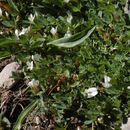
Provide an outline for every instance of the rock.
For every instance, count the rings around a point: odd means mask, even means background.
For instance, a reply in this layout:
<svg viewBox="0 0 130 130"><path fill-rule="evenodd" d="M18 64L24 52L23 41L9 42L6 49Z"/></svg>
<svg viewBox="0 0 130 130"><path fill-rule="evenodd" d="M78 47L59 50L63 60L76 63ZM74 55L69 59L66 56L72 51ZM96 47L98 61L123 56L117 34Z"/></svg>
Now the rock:
<svg viewBox="0 0 130 130"><path fill-rule="evenodd" d="M128 120L126 124L122 124L121 129L124 130L130 130L130 118L128 118Z"/></svg>
<svg viewBox="0 0 130 130"><path fill-rule="evenodd" d="M1 72L0 73L0 87L4 88L5 89L9 89L15 82L15 81L12 76L13 76L13 73L18 73L19 72L20 64L19 66L18 62L13 62L5 66Z"/></svg>

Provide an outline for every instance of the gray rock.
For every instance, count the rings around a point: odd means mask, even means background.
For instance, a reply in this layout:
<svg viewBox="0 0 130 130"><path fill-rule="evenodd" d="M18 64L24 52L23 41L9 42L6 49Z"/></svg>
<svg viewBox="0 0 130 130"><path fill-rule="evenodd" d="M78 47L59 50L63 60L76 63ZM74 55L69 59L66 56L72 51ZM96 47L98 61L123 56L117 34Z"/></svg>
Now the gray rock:
<svg viewBox="0 0 130 130"><path fill-rule="evenodd" d="M128 120L126 124L122 124L121 129L124 130L130 130L130 118L128 118Z"/></svg>
<svg viewBox="0 0 130 130"><path fill-rule="evenodd" d="M8 89L15 83L15 81L12 76L13 76L13 73L18 73L19 72L20 64L19 66L18 62L13 62L5 66L1 72L0 73L0 87Z"/></svg>

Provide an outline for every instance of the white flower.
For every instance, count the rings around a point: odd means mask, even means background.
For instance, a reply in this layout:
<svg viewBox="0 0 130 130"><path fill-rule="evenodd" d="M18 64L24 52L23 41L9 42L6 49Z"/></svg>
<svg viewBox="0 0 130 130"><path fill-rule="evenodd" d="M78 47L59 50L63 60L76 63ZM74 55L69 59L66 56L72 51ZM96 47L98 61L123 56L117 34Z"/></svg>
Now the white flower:
<svg viewBox="0 0 130 130"><path fill-rule="evenodd" d="M33 61L29 62L28 60L26 64L27 64L27 69L32 70L33 70L34 65Z"/></svg>
<svg viewBox="0 0 130 130"><path fill-rule="evenodd" d="M70 12L66 13L68 14L67 21L67 22L71 24L71 22L73 18L72 14Z"/></svg>
<svg viewBox="0 0 130 130"><path fill-rule="evenodd" d="M6 17L8 18L9 16L8 12L5 12Z"/></svg>
<svg viewBox="0 0 130 130"><path fill-rule="evenodd" d="M29 27L27 28L23 28L23 26L21 31L20 32L17 28L15 31L15 34L18 39L19 39L19 36L24 35L24 34L29 32L30 28Z"/></svg>
<svg viewBox="0 0 130 130"><path fill-rule="evenodd" d="M30 14L28 18L31 24L32 23L33 23L35 16L35 15Z"/></svg>
<svg viewBox="0 0 130 130"><path fill-rule="evenodd" d="M24 35L24 34L29 32L29 28L22 28L22 30L23 31L19 32L19 36Z"/></svg>
<svg viewBox="0 0 130 130"><path fill-rule="evenodd" d="M4 33L5 32L0 32L0 35L3 35Z"/></svg>
<svg viewBox="0 0 130 130"><path fill-rule="evenodd" d="M36 10L34 15L37 17L38 17L38 12Z"/></svg>
<svg viewBox="0 0 130 130"><path fill-rule="evenodd" d="M39 85L39 81L34 79L32 79L28 84L29 87L38 87Z"/></svg>
<svg viewBox="0 0 130 130"><path fill-rule="evenodd" d="M112 85L110 84L111 78L109 76L105 75L104 78L104 83L102 83L105 88L108 88Z"/></svg>
<svg viewBox="0 0 130 130"><path fill-rule="evenodd" d="M50 31L52 34L53 35L55 35L57 32L57 27L54 28L53 26Z"/></svg>
<svg viewBox="0 0 130 130"><path fill-rule="evenodd" d="M2 17L2 9L0 7L0 17Z"/></svg>
<svg viewBox="0 0 130 130"><path fill-rule="evenodd" d="M37 54L33 55L31 56L33 57L31 57L33 61L40 61L42 59L41 55Z"/></svg>
<svg viewBox="0 0 130 130"><path fill-rule="evenodd" d="M128 0L127 0L124 8L124 12L125 14L129 14L130 10L129 12L129 7Z"/></svg>
<svg viewBox="0 0 130 130"><path fill-rule="evenodd" d="M91 87L93 88L85 89L85 90L83 94L85 97L87 93L87 97L90 98L91 98L97 95L98 93L98 91L96 87Z"/></svg>
<svg viewBox="0 0 130 130"><path fill-rule="evenodd" d="M130 89L130 86L128 86L127 89Z"/></svg>
<svg viewBox="0 0 130 130"><path fill-rule="evenodd" d="M64 37L70 37L72 35L69 28L68 28L67 32L66 32Z"/></svg>
<svg viewBox="0 0 130 130"><path fill-rule="evenodd" d="M16 38L17 37L19 40L19 32L17 28L15 31Z"/></svg>
<svg viewBox="0 0 130 130"><path fill-rule="evenodd" d="M77 130L81 130L80 126L77 126Z"/></svg>
<svg viewBox="0 0 130 130"><path fill-rule="evenodd" d="M71 0L64 0L65 3L67 3Z"/></svg>

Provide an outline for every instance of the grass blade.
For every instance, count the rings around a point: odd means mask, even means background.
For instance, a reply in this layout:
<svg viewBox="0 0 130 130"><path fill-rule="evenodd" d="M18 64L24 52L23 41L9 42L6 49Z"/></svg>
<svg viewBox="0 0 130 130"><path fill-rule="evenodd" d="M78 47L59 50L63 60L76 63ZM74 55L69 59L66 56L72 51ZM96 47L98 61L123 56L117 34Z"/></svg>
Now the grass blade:
<svg viewBox="0 0 130 130"><path fill-rule="evenodd" d="M16 44L16 40L15 39L7 38L4 38L0 39L0 48L5 47L9 47L7 46L14 44L12 45Z"/></svg>
<svg viewBox="0 0 130 130"><path fill-rule="evenodd" d="M20 130L21 128L21 126L27 115L34 109L38 102L38 100L36 100L34 101L27 106L21 113L18 118L14 127L13 130Z"/></svg>
<svg viewBox="0 0 130 130"><path fill-rule="evenodd" d="M17 7L13 1L11 0L7 0L9 5L18 12L19 12L18 8Z"/></svg>
<svg viewBox="0 0 130 130"><path fill-rule="evenodd" d="M7 57L11 56L11 52L7 51L1 51L0 54L0 60L5 59Z"/></svg>

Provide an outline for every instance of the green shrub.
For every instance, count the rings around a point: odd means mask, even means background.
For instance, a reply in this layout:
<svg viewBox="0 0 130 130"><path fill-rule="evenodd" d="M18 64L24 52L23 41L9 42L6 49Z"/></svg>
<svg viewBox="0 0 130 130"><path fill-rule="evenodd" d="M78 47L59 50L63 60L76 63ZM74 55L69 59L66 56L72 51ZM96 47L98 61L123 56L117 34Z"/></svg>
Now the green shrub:
<svg viewBox="0 0 130 130"><path fill-rule="evenodd" d="M31 0L27 3L24 1L14 3L10 0L7 1L12 3L10 7L12 11L8 12L9 16L0 16L1 25L0 30L2 33L3 29L9 29L10 33L3 32L0 36L0 59L10 56L11 54L16 55L17 59L23 63L23 71L25 79L29 79L31 84L30 88L32 91L30 98L37 96L41 99L38 106L44 112L50 112L55 115L58 128L67 128L67 127L71 121L72 117L76 118L80 121L76 123L76 127L81 125L84 130L91 128L96 130L101 129L105 130L119 129L124 116L128 115L130 109L128 100L130 97L129 91L130 79L130 46L129 41L130 35L129 16L124 11L126 1L120 0L119 1L113 0L72 0L68 1L59 0L55 1L51 0L45 0L39 1ZM93 28L93 29L90 35L81 41L81 39ZM3 15L6 11L2 10ZM35 81L39 82L36 86ZM82 35L84 31L86 33ZM71 46L73 42L74 46Z"/></svg>

